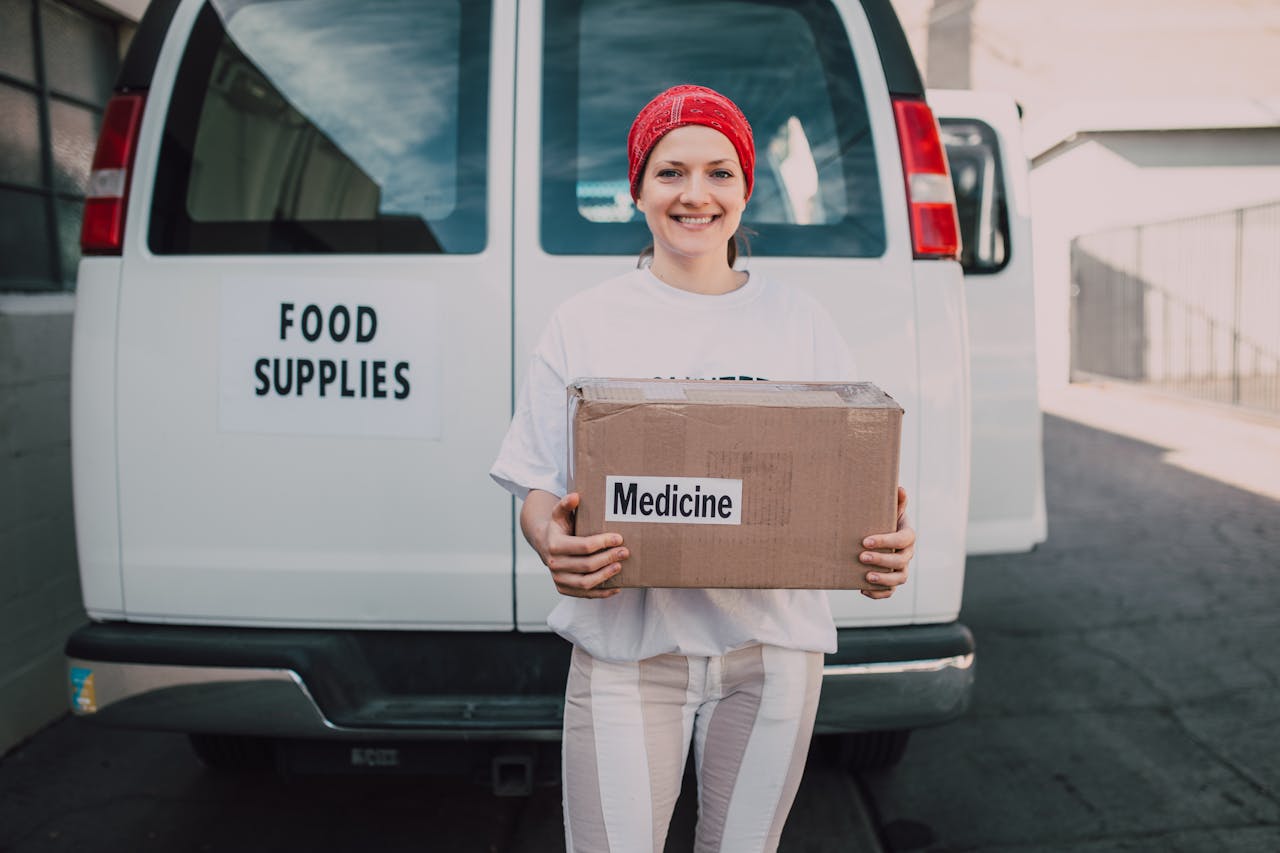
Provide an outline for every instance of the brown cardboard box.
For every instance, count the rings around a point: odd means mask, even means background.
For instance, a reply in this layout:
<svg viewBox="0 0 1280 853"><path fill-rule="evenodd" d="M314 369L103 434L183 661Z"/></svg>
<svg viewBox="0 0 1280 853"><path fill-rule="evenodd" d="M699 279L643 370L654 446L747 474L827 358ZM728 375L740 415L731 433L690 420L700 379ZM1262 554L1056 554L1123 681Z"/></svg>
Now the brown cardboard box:
<svg viewBox="0 0 1280 853"><path fill-rule="evenodd" d="M620 533L632 555L605 587L866 588L866 567L857 560L864 536L895 529L902 408L871 383L813 383L583 379L569 387L571 489L580 493L575 532L582 536L607 531Z"/></svg>

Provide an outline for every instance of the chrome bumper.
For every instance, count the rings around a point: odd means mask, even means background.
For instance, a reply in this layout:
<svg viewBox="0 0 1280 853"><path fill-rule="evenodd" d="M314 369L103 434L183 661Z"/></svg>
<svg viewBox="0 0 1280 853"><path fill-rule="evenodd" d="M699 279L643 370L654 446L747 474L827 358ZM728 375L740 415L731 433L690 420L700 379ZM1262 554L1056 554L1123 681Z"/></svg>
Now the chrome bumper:
<svg viewBox="0 0 1280 853"><path fill-rule="evenodd" d="M328 719L299 674L289 669L181 666L90 661L68 658L72 713L111 726L169 731L317 739L474 740L551 740L560 738L563 708L562 700L537 697L456 697L419 701L414 709L423 720L422 726L366 727L339 725ZM88 696L74 684L87 673L91 675L93 690ZM516 717L522 722L505 726L502 720Z"/></svg>
<svg viewBox="0 0 1280 853"><path fill-rule="evenodd" d="M186 732L317 739L378 740L554 740L560 737L563 711L563 668L545 653L551 643L553 655L568 648L551 636L509 634L508 663L542 673L539 684L514 693L499 692L494 682L461 684L441 678L430 685L384 693L360 684L344 683L335 691L334 680L361 671L356 660L333 655L337 664L323 670L301 657L297 667L275 657L273 649L305 641L308 635L278 638L258 632L256 640L268 644L270 654L238 642L240 629L186 629L178 627L117 625L84 627L68 643L69 699L72 713L113 726ZM915 728L947 722L967 708L974 677L973 638L966 628L952 625L840 630L839 651L828 656L816 724L817 734ZM468 641L463 635L437 635L442 648L454 650ZM359 688L364 689L357 714L341 703ZM463 658L500 664L478 655Z"/></svg>
<svg viewBox="0 0 1280 853"><path fill-rule="evenodd" d="M844 665L830 663L824 667L824 679L815 728L817 734L917 728L942 723L957 717L968 707L974 676L974 653L925 660Z"/></svg>

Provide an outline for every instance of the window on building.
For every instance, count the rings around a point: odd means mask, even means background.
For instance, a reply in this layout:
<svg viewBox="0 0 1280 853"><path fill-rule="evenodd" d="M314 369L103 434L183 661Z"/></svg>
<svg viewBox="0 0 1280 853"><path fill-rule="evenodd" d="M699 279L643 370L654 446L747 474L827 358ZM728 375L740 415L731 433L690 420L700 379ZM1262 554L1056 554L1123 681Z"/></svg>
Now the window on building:
<svg viewBox="0 0 1280 853"><path fill-rule="evenodd" d="M62 290L73 286L79 257L79 232L84 196L102 114L119 67L117 23L54 0L0 0L0 116L0 228L0 290Z"/></svg>

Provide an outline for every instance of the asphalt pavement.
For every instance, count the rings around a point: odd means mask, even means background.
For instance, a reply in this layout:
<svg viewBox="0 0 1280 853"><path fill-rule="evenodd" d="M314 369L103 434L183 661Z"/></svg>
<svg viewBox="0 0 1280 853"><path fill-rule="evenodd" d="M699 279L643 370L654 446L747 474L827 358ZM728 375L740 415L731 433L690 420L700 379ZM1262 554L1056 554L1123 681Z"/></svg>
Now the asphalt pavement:
<svg viewBox="0 0 1280 853"><path fill-rule="evenodd" d="M974 705L962 720L916 734L903 762L894 772L865 778L888 851L983 851L1057 853L1280 851L1280 502L1280 422L1107 386L1075 389L1046 401L1045 435L1049 540L1029 556L971 558L961 619L976 633L978 659Z"/></svg>
<svg viewBox="0 0 1280 853"><path fill-rule="evenodd" d="M1280 422L1098 386L1046 399L1045 440L1050 539L1031 555L975 558L969 562L962 617L978 638L977 686L972 710L957 722L916 733L900 767L854 780L817 762L807 772L781 848L785 853L851 851L1058 853L1280 851L1280 474ZM230 777L204 772L179 734L115 731L66 717L0 760L0 853L63 851L476 851L514 853L563 849L558 786L542 784L529 797L496 798L485 785L458 778ZM677 808L668 853L686 851L695 811L687 794Z"/></svg>

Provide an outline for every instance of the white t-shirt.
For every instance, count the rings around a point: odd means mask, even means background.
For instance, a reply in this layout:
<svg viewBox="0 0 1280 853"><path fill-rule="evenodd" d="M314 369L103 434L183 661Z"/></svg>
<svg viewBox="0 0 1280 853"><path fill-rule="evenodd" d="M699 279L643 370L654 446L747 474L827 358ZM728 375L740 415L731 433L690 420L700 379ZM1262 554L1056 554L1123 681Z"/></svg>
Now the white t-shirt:
<svg viewBox="0 0 1280 853"><path fill-rule="evenodd" d="M854 380L853 358L830 316L809 294L771 281L755 271L741 288L723 295L698 295L665 284L645 268L614 278L570 298L557 309L536 348L507 434L490 476L522 500L531 488L565 495L567 454L566 385L584 377L836 381ZM626 589L604 600L563 597L547 621L553 630L601 660L634 661L665 653L710 657L755 643L822 652L835 652L836 638L827 593L820 590Z"/></svg>

